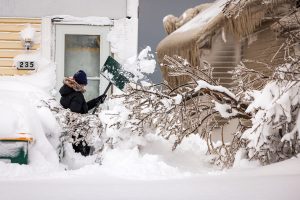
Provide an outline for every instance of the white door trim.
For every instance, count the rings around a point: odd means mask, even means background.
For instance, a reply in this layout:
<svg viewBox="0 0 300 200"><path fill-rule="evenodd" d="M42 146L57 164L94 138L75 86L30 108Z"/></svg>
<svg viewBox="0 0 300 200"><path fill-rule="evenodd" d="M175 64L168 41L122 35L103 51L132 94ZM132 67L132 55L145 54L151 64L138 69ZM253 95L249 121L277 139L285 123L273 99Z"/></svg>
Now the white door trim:
<svg viewBox="0 0 300 200"><path fill-rule="evenodd" d="M110 50L109 43L106 38L110 30L110 26L101 26L79 25L57 24L55 24L55 57L54 59L57 65L56 70L56 77L57 75L56 83L56 87L57 91L62 85L62 82L64 78L64 60L65 56L64 52L65 48L65 34L69 34L90 35L100 35L100 64L99 68L104 65L104 63L106 59L110 54ZM108 82L106 83L103 82L103 85L101 82L99 89L99 94L103 94L102 93L105 89ZM98 77L91 77L91 79L96 79L100 78L100 73Z"/></svg>

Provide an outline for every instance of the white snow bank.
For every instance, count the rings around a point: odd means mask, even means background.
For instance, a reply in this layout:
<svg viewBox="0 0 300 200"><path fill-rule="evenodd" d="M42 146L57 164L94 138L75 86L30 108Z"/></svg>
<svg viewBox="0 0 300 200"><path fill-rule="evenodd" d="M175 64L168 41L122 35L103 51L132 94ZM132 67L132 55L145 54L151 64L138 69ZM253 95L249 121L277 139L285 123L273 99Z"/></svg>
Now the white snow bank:
<svg viewBox="0 0 300 200"><path fill-rule="evenodd" d="M80 153L76 153L73 148L71 143L65 143L65 153L63 158L62 161L63 164L66 164L68 169L73 170L79 169L85 166L95 164L96 161L98 157L96 156L98 155L86 156L86 157L81 155Z"/></svg>
<svg viewBox="0 0 300 200"><path fill-rule="evenodd" d="M115 149L104 154L103 166L101 167L106 173L117 177L129 179L155 180L160 179L176 178L189 175L191 174L187 173L181 173L177 168L168 165L161 159L159 155L154 155L148 154L140 155L138 148L133 148L135 149L129 150Z"/></svg>
<svg viewBox="0 0 300 200"><path fill-rule="evenodd" d="M162 199L168 200L179 199L200 200L198 199L213 200L217 199L228 200L236 200L240 199L247 200L259 199L264 200L280 200L284 199L295 200L299 199L298 187L300 180L300 162L299 158L295 158L267 166L249 169L234 169L226 171L210 172L195 176L189 177L185 177L178 179L144 181L146 180L126 180L110 176L103 171L96 165L87 166L78 170L60 172L31 180L0 180L0 191L2 199L19 200L19 199L30 200L37 200L42 198L46 200L71 198L75 200L87 199L91 200L106 199L115 199L113 200L125 199L138 200L143 199L147 200ZM0 163L0 168L4 170L4 174L8 174L11 168L2 168L9 165L4 165ZM20 169L20 172L25 169L23 166L13 166ZM10 192L17 188L19 192ZM49 188L55 192L49 193Z"/></svg>
<svg viewBox="0 0 300 200"><path fill-rule="evenodd" d="M29 160L30 164L35 164L39 165L43 163L46 163L50 165L58 166L58 157L54 149L47 139L43 128L45 125L40 119L37 106L38 101L39 97L47 95L41 91L35 90L30 92L30 86L23 83L19 83L11 81L6 81L0 80L0 85L1 90L0 97L0 121L6 122L6 124L1 124L0 131L1 135L3 134L7 137L9 137L11 133L13 138L16 133L23 132L29 134L34 138L34 142L30 144L29 153ZM10 86L15 89L19 89L16 91L9 91ZM15 115L11 117L11 113L14 113ZM6 90L5 90L1 87L6 87Z"/></svg>
<svg viewBox="0 0 300 200"><path fill-rule="evenodd" d="M206 155L207 149L206 141L202 140L198 135L191 135L183 140L181 144L177 146L176 150L172 151L173 143L174 145L175 138L171 137L170 140L166 140L160 136L157 136L153 134L147 134L145 140L146 138L146 143L140 149L143 156L148 154L153 155L159 155L159 158L169 166L178 169L178 174L174 177L192 176L198 174L210 172L217 170L213 165L209 164L210 156Z"/></svg>
<svg viewBox="0 0 300 200"><path fill-rule="evenodd" d="M48 60L42 57L40 52L35 52L37 53L28 53L17 55L14 59L14 64L15 66L18 61L35 61L37 65L37 69L35 71L31 71L31 74L27 75L17 76L18 75L12 76L1 76L0 80L5 80L14 81L19 83L23 83L27 84L25 90L28 90L28 86L31 90L33 92L37 89L41 89L45 92L49 94L53 89L55 85L56 81L56 75L55 71L56 69L56 65ZM7 87L3 87L13 91L18 90L18 88ZM0 85L0 89L1 91L1 87Z"/></svg>
<svg viewBox="0 0 300 200"><path fill-rule="evenodd" d="M15 62L18 60L31 59L35 60L38 65L38 69L33 74L18 76L0 76L0 135L6 137L15 137L17 133L25 133L31 135L35 141L29 144L29 159L30 167L35 168L43 168L43 170L58 169L59 162L55 147L60 133L60 129L54 117L48 108L45 107L41 108L41 100L46 100L52 97L49 92L54 88L55 80L55 65L52 63L42 58L38 52L34 54L23 54L16 57ZM17 175L12 172L12 176Z"/></svg>
<svg viewBox="0 0 300 200"><path fill-rule="evenodd" d="M3 138L18 138L20 135L17 133L24 133L28 132L26 127L23 126L25 125L20 123L22 123L22 118L15 108L7 107L7 105L4 105L0 99L0 107L2 118L1 116L0 125L0 137Z"/></svg>

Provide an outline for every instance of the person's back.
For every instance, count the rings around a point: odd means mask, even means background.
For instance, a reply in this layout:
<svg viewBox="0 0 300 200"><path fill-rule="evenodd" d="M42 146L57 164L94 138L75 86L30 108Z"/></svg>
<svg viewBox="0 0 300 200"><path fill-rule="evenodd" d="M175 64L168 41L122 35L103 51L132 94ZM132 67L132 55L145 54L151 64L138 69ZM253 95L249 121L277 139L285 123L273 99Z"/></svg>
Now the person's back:
<svg viewBox="0 0 300 200"><path fill-rule="evenodd" d="M89 110L95 107L99 103L103 103L106 97L106 95L104 94L87 102L86 101L83 94L85 91L84 87L87 85L87 78L85 72L81 70L79 70L79 71L75 73L73 77L69 77L64 79L63 84L64 84L60 89L59 91L61 95L60 103L65 109L69 109L73 112L84 114L88 113ZM79 152L83 155L85 156L89 155L90 151L90 148L83 139L81 141L75 144L74 142L72 145L75 152ZM81 138L85 137L84 136L80 134L77 136L72 136L73 140L75 141L80 138Z"/></svg>
<svg viewBox="0 0 300 200"><path fill-rule="evenodd" d="M68 108L73 112L84 114L88 112L88 107L83 94L84 90L84 88L79 85L76 81L71 78L67 78L64 80L64 84L59 91L61 95L60 104L66 109Z"/></svg>

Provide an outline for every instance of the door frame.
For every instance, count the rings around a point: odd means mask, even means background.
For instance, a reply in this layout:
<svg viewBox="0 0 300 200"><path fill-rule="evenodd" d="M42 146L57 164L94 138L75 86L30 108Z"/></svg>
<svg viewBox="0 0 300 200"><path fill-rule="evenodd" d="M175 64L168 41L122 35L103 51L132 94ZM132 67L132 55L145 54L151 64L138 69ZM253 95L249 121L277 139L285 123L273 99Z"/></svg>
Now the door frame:
<svg viewBox="0 0 300 200"><path fill-rule="evenodd" d="M56 87L57 89L62 86L62 82L65 76L64 74L65 48L65 34L92 35L100 35L100 63L99 70L104 64L106 59L110 54L110 47L109 43L106 38L110 30L110 26L100 26L82 25L60 24L55 24L55 47L54 60L57 65L56 70ZM102 94L108 84L107 80L99 75L99 76L92 77L88 77L88 80L101 80L99 83L99 94Z"/></svg>

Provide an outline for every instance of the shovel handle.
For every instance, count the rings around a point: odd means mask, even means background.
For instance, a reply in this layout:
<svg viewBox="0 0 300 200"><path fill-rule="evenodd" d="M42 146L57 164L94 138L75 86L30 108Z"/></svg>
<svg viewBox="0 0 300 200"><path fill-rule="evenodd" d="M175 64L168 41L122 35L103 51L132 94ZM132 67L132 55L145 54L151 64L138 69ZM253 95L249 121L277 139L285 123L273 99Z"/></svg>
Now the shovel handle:
<svg viewBox="0 0 300 200"><path fill-rule="evenodd" d="M104 95L105 95L109 89L112 84L110 81L103 94ZM92 113L92 114L96 114L95 113L101 102L99 101L96 105Z"/></svg>
<svg viewBox="0 0 300 200"><path fill-rule="evenodd" d="M105 90L103 94L106 94L112 84L110 81L109 83Z"/></svg>

